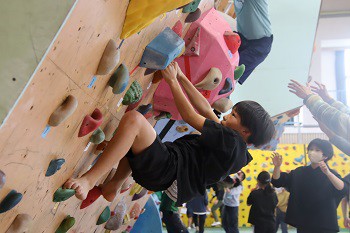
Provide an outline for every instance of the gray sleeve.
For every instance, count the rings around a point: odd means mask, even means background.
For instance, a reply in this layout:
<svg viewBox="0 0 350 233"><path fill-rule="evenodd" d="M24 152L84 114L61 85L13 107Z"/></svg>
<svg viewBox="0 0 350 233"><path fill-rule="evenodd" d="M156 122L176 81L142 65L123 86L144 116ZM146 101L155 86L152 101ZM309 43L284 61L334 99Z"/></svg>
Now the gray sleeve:
<svg viewBox="0 0 350 233"><path fill-rule="evenodd" d="M349 142L343 138L339 136L334 136L336 137L330 138L330 142L333 144L340 150L345 154L349 156L350 156L350 142Z"/></svg>

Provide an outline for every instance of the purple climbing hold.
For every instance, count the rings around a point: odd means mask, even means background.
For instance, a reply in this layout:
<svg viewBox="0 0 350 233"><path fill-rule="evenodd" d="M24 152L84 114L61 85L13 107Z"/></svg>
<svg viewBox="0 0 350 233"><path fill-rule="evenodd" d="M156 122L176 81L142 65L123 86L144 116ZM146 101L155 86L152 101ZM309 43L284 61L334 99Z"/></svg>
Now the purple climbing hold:
<svg viewBox="0 0 350 233"><path fill-rule="evenodd" d="M225 82L224 87L220 90L219 95L222 95L227 93L231 91L232 91L233 87L232 80L230 78L226 78Z"/></svg>
<svg viewBox="0 0 350 233"><path fill-rule="evenodd" d="M6 176L4 172L0 170L0 189L3 187L6 181Z"/></svg>
<svg viewBox="0 0 350 233"><path fill-rule="evenodd" d="M141 198L147 194L147 189L143 188L141 191L141 192L134 194L133 199L132 197L132 201L135 201Z"/></svg>

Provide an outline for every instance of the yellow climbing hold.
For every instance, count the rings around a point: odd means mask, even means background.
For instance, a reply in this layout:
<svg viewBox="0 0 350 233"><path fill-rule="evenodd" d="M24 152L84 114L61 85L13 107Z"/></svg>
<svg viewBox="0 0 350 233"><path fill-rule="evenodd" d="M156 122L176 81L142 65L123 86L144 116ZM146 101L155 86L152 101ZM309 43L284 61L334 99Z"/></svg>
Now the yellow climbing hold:
<svg viewBox="0 0 350 233"><path fill-rule="evenodd" d="M144 28L153 23L156 18L161 15L169 11L171 11L177 8L187 4L193 0L176 0L178 1L170 0L146 0L148 1L140 0L131 0L127 10L122 32L120 38L124 39L140 31Z"/></svg>

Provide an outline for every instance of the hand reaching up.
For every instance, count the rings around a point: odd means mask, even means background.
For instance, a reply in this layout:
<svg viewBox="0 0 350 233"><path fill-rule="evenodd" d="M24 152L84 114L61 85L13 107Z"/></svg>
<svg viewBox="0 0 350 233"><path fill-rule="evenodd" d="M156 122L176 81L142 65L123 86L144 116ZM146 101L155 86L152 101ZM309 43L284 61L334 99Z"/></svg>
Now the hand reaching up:
<svg viewBox="0 0 350 233"><path fill-rule="evenodd" d="M165 80L169 85L174 82L177 81L177 67L176 69L177 63L173 61L167 67L167 68L161 71L162 75Z"/></svg>
<svg viewBox="0 0 350 233"><path fill-rule="evenodd" d="M291 80L291 83L288 84L289 91L294 94L298 96L300 98L305 99L308 95L312 94L312 92L310 88L309 84L308 84L305 86L294 80Z"/></svg>
<svg viewBox="0 0 350 233"><path fill-rule="evenodd" d="M280 167L282 165L282 161L283 161L282 157L279 153L275 152L273 152L271 158L273 163L275 167Z"/></svg>
<svg viewBox="0 0 350 233"><path fill-rule="evenodd" d="M316 81L314 82L318 85L316 86L311 86L311 90L316 93L326 102L330 101L332 99L329 94L325 85Z"/></svg>

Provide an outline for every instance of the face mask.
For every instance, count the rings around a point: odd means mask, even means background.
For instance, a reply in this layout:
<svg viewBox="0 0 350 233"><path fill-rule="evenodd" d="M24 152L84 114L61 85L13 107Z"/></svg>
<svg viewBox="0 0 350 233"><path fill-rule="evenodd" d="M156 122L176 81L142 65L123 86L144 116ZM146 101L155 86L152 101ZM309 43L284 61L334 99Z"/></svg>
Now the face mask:
<svg viewBox="0 0 350 233"><path fill-rule="evenodd" d="M283 190L283 188L279 188L275 187L276 194L277 193L281 193Z"/></svg>
<svg viewBox="0 0 350 233"><path fill-rule="evenodd" d="M323 154L320 150L319 152L313 151L309 151L308 154L308 156L311 162L314 163L318 163L322 161L323 159Z"/></svg>

